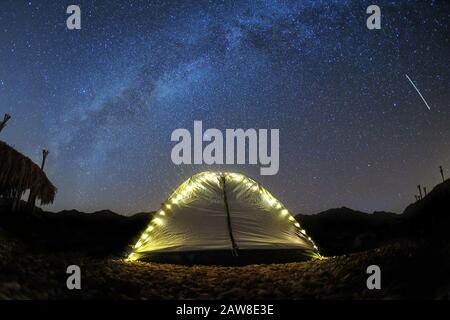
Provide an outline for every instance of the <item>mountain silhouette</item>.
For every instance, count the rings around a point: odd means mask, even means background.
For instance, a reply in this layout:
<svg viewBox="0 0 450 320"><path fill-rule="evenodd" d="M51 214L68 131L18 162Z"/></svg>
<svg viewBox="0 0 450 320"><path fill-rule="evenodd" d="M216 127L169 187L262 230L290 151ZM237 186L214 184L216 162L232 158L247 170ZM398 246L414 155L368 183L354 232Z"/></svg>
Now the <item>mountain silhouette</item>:
<svg viewBox="0 0 450 320"><path fill-rule="evenodd" d="M298 214L296 218L316 242L323 255L339 255L363 251L379 247L403 240L427 238L431 235L440 236L448 230L450 213L450 179L438 185L421 200L408 206L401 215L389 212L379 212L367 213L344 207L327 210L316 214L310 215ZM5 213L0 215L0 225L15 235L44 248L52 250L71 250L93 255L112 255L125 256L130 244L134 242L151 219L153 212L147 213L143 212L128 216L119 215L109 210L103 210L91 213L86 213L75 210L66 210L58 212L46 212L36 209L33 215L22 213Z"/></svg>

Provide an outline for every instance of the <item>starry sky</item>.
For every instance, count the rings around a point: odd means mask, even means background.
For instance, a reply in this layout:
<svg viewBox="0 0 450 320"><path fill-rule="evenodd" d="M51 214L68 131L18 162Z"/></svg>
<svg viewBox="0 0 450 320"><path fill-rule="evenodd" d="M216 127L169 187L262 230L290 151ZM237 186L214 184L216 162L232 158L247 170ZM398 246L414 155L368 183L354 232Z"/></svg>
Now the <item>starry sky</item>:
<svg viewBox="0 0 450 320"><path fill-rule="evenodd" d="M214 169L244 173L259 181L293 212L313 213L330 208L345 206L364 211L385 210L400 212L413 200L418 182L430 188L440 181L438 166L442 164L450 176L450 54L449 31L450 5L448 1L177 1L31 1L1 0L0 8L0 113L8 112L13 117L0 137L39 163L43 147L50 150L45 172L59 189L55 202L48 210L74 209L89 211L108 209L124 214L156 209L179 184L194 173ZM203 128L276 128L280 129L280 169L276 176L259 176L259 165L173 165L169 154L175 143L170 141L171 132L179 127L193 130L193 120L203 120ZM66 29L66 7L78 3L82 16L82 30ZM380 5L382 15L381 30L368 30L366 8L372 4ZM429 110L404 74L409 75L430 105Z"/></svg>

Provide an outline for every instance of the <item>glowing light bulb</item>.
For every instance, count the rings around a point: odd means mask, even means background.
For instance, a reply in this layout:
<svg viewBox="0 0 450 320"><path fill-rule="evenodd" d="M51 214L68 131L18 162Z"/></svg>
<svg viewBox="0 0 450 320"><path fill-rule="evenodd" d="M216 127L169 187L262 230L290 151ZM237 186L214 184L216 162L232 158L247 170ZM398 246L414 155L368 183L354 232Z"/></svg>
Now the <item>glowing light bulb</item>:
<svg viewBox="0 0 450 320"><path fill-rule="evenodd" d="M134 261L138 259L138 255L134 253L131 253L128 257L127 259L131 261Z"/></svg>
<svg viewBox="0 0 450 320"><path fill-rule="evenodd" d="M171 205L170 204L166 204L165 206L167 209L171 209Z"/></svg>
<svg viewBox="0 0 450 320"><path fill-rule="evenodd" d="M153 226L149 226L147 229L148 232L150 232L154 230L154 227Z"/></svg>
<svg viewBox="0 0 450 320"><path fill-rule="evenodd" d="M306 235L306 231L303 229L301 229L300 232L305 235Z"/></svg>
<svg viewBox="0 0 450 320"><path fill-rule="evenodd" d="M298 228L300 228L300 224L297 222L293 224Z"/></svg>
<svg viewBox="0 0 450 320"><path fill-rule="evenodd" d="M163 220L159 218L154 218L154 222L158 225L163 225Z"/></svg>
<svg viewBox="0 0 450 320"><path fill-rule="evenodd" d="M281 209L281 214L284 216L288 214L288 210L287 209L283 209L282 211Z"/></svg>
<svg viewBox="0 0 450 320"><path fill-rule="evenodd" d="M141 238L145 240L146 239L150 236L146 233L143 233L141 237Z"/></svg>
<svg viewBox="0 0 450 320"><path fill-rule="evenodd" d="M135 248L138 248L142 246L142 242L140 241L139 241L135 244Z"/></svg>
<svg viewBox="0 0 450 320"><path fill-rule="evenodd" d="M164 216L165 216L165 211L161 210L159 211L159 215Z"/></svg>
<svg viewBox="0 0 450 320"><path fill-rule="evenodd" d="M289 221L293 221L292 222L296 221L294 217L292 216L290 216L289 219Z"/></svg>

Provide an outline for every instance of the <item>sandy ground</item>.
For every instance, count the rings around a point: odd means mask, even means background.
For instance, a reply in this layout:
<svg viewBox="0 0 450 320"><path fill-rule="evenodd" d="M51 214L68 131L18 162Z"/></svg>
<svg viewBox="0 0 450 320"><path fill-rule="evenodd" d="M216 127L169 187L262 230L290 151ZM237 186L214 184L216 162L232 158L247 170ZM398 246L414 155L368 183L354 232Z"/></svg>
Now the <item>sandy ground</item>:
<svg viewBox="0 0 450 320"><path fill-rule="evenodd" d="M430 254L430 244L399 244L354 254L299 263L263 265L252 265L237 267L203 266L190 266L137 262L130 262L116 258L90 258L78 253L58 253L40 252L8 237L0 232L0 299L264 299L268 298L283 299L359 299L450 298L450 285L444 280L450 265L450 256L448 248L444 246ZM378 264L382 271L382 290L368 290L366 286L366 267L372 264ZM72 264L80 265L82 274L82 290L68 290L66 286L66 267Z"/></svg>

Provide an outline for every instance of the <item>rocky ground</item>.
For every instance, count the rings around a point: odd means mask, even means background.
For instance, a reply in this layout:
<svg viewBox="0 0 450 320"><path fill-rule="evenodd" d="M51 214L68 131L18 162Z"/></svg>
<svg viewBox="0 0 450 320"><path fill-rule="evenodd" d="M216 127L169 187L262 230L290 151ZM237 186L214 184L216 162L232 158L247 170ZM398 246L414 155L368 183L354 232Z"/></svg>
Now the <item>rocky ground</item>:
<svg viewBox="0 0 450 320"><path fill-rule="evenodd" d="M237 267L203 266L190 266L137 262L130 262L117 258L95 258L77 253L57 253L43 252L12 238L0 230L0 299L264 299L268 298L283 299L382 299L427 298L450 299L450 288L447 273L450 268L450 246L431 242L400 243L364 252L299 263L252 265ZM66 267L72 264L80 265L82 272L82 289L69 291L66 287ZM366 267L372 264L380 265L382 273L382 290L367 290L366 285Z"/></svg>

